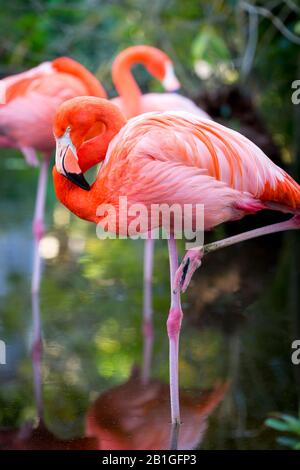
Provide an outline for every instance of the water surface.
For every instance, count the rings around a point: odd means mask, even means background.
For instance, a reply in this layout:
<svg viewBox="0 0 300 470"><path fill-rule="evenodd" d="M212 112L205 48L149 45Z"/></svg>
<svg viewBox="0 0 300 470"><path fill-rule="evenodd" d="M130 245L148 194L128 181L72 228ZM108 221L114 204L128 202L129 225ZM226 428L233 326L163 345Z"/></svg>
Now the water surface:
<svg viewBox="0 0 300 470"><path fill-rule="evenodd" d="M97 240L94 226L73 217L55 199L50 177L47 204L47 218L48 232L41 245L41 252L45 258L40 300L43 329L43 381L44 423L37 424L32 378L32 366L30 353L31 325L30 279L32 242L31 237L31 221L37 172L26 168L21 158L8 151L1 160L0 247L0 337L7 344L7 365L0 365L0 448L129 448L166 449L170 444L168 381L168 344L165 326L169 304L169 271L166 242L161 241L156 244L153 293L155 331L154 356L151 381L145 388L140 381L143 354L142 325L142 272L143 242L128 240ZM250 449L279 448L275 434L263 425L270 413L279 411L296 414L299 391L299 375L291 363L291 341L298 336L298 254L299 238L291 233L254 241L210 255L203 264L187 294L183 296L184 318L180 348L180 370L181 400L183 424L179 436L179 448L226 449ZM269 221L262 217L249 221L249 228ZM206 239L220 238L226 234L220 229ZM231 225L228 233L237 226Z"/></svg>

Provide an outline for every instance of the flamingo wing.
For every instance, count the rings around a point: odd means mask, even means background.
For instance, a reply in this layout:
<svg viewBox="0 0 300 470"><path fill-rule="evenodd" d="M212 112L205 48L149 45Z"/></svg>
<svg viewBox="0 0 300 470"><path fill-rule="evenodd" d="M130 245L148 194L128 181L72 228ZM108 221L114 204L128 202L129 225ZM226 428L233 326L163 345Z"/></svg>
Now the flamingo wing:
<svg viewBox="0 0 300 470"><path fill-rule="evenodd" d="M1 104L7 104L17 97L25 95L30 87L34 81L38 80L48 75L53 75L53 69L50 62L44 62L38 66L24 72L4 78L0 82L3 96L3 100Z"/></svg>
<svg viewBox="0 0 300 470"><path fill-rule="evenodd" d="M0 106L0 145L8 142L9 146L20 147L29 147L44 151L49 151L53 149L55 143L52 131L52 123L57 107L64 101L78 95L83 95L87 93L87 88L84 82L80 81L80 78L63 71L57 71L50 62L45 62L39 66L25 72L1 80L4 98L4 104Z"/></svg>
<svg viewBox="0 0 300 470"><path fill-rule="evenodd" d="M152 204L167 204L168 207L175 205L182 207L189 204L192 208L190 225L194 219L197 206L202 205L204 209L204 223L205 229L210 229L219 224L231 220L235 220L240 218L247 212L255 211L261 208L255 198L231 188L223 182L217 180L213 177L208 175L205 170L189 166L176 162L152 161L147 161L136 175L135 182L135 186L129 186L124 193L130 201L140 202L148 206ZM247 207L250 208L245 211L242 209Z"/></svg>
<svg viewBox="0 0 300 470"><path fill-rule="evenodd" d="M25 96L21 96L8 103L4 108L0 108L0 136L6 137L10 141L12 146L17 147L29 147L43 151L47 151L53 149L55 142L52 132L51 123L57 108L61 101L60 97L54 97L50 98L39 93L31 92Z"/></svg>
<svg viewBox="0 0 300 470"><path fill-rule="evenodd" d="M183 112L171 113L148 113L130 120L120 132L109 148L106 163L111 168L110 159L117 169L117 159L122 168L122 161L126 160L128 178L132 177L134 182L128 189L132 192L137 186L142 194L147 193L149 187L153 188L152 194L159 199L169 188L169 196L175 200L183 197L182 201L203 201L203 184L210 176L211 191L207 190L207 201L212 197L210 193L218 187L221 192L217 197L222 197L222 191L229 192L236 198L235 207L247 212L255 211L264 206L258 202L275 203L285 208L293 210L300 208L300 187L289 175L276 165L253 143L239 133L212 121L201 119L194 115ZM155 181L157 185L155 193L153 186ZM165 179L160 177L162 171ZM107 179L113 177L111 172Z"/></svg>
<svg viewBox="0 0 300 470"><path fill-rule="evenodd" d="M66 57L62 57L50 62L45 62L27 71L11 76L5 78L0 81L2 94L4 95L4 104L8 104L15 99L26 95L31 92L35 92L54 97L58 96L62 99L66 100L78 95L90 95L106 97L106 92L96 78L87 69L77 62L72 59Z"/></svg>

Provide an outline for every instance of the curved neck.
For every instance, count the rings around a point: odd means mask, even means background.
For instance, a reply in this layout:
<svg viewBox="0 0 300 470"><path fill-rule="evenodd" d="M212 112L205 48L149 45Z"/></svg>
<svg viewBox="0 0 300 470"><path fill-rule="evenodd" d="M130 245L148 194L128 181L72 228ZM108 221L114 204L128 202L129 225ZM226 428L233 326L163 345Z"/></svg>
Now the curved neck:
<svg viewBox="0 0 300 470"><path fill-rule="evenodd" d="M117 106L111 103L107 100L94 97L77 97L65 103L60 109L54 122L54 133L56 136L61 135L60 128L67 122L75 127L70 132L71 140L76 149L79 166L83 172L105 158L109 144L113 138L120 130L126 122L125 118ZM77 216L88 221L97 222L97 209L98 205L104 202L110 192L110 188L105 189L105 174L101 171L98 173L96 181L91 186L89 191L82 189L57 171L56 167L53 168L53 176L55 191L58 199ZM97 134L93 137L95 129ZM83 140L88 135L88 140Z"/></svg>
<svg viewBox="0 0 300 470"><path fill-rule="evenodd" d="M118 106L113 105L108 101L99 103L95 102L90 105L88 101L86 101L85 112L90 113L93 117L94 124L98 122L102 124L104 128L103 131L94 137L84 142L79 147L77 144L76 137L80 140L84 137L80 134L81 129L78 130L73 142L77 149L77 154L80 168L84 172L96 165L105 159L106 153L110 142L125 124L126 121L123 115L117 107ZM82 128L83 132L86 131Z"/></svg>
<svg viewBox="0 0 300 470"><path fill-rule="evenodd" d="M141 99L142 93L132 74L131 69L134 64L141 63L149 70L148 66L150 66L157 58L162 53L155 48L148 46L133 46L121 52L114 61L112 67L112 79L116 89L124 104L127 115L131 117L140 113L141 109Z"/></svg>
<svg viewBox="0 0 300 470"><path fill-rule="evenodd" d="M54 60L52 64L55 69L60 72L67 73L74 76L80 80L84 83L87 89L87 93L92 96L107 98L107 94L105 90L101 84L93 74L78 62L70 58L66 57L62 57Z"/></svg>

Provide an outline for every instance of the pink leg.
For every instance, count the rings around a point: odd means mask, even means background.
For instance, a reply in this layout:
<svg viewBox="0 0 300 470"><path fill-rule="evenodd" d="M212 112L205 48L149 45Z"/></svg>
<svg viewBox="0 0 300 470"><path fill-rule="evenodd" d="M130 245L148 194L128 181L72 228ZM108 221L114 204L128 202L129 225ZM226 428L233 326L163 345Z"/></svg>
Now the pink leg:
<svg viewBox="0 0 300 470"><path fill-rule="evenodd" d="M178 368L179 339L182 317L183 317L180 300L180 293L173 293L173 287L175 279L175 274L178 267L178 258L175 238L171 235L168 243L170 266L171 303L169 314L167 321L167 328L169 340L170 382L171 415L172 423L174 425L179 425L180 423L179 385Z"/></svg>
<svg viewBox="0 0 300 470"><path fill-rule="evenodd" d="M41 330L40 323L40 315L39 294L32 294L32 307L33 329L33 339L31 355L32 355L33 379L35 400L39 421L43 421L43 411L42 388L42 374L41 370L42 352Z"/></svg>
<svg viewBox="0 0 300 470"><path fill-rule="evenodd" d="M44 234L44 216L45 202L47 183L48 170L49 166L49 157L45 156L41 163L38 184L35 207L34 217L33 224L34 246L33 272L32 281L32 293L35 294L39 292L40 284L40 280L41 262L39 254L39 243Z"/></svg>
<svg viewBox="0 0 300 470"><path fill-rule="evenodd" d="M144 344L143 359L142 382L144 384L148 383L150 376L153 345L153 327L152 318L153 314L152 301L152 286L153 264L154 246L155 240L150 238L145 240L144 249L144 292L143 315L143 332Z"/></svg>
<svg viewBox="0 0 300 470"><path fill-rule="evenodd" d="M170 431L170 438L169 449L167 450L178 450L178 444L179 436L180 426L176 424L172 424Z"/></svg>
<svg viewBox="0 0 300 470"><path fill-rule="evenodd" d="M294 229L300 229L300 216L297 215L288 220L280 223L273 224L260 228L256 229L217 241L203 246L204 247L196 247L187 251L176 273L174 285L174 290L176 293L179 289L184 292L186 290L195 271L201 264L203 256L209 253L228 246L247 240L269 234Z"/></svg>
<svg viewBox="0 0 300 470"><path fill-rule="evenodd" d="M31 290L32 294L32 352L33 372L35 397L39 419L42 419L43 411L41 387L42 382L41 375L42 345L39 299L39 295L41 275L41 259L39 253L39 243L44 233L44 215L47 180L50 156L46 155L41 162L38 184L34 216L33 225L34 244L32 282Z"/></svg>

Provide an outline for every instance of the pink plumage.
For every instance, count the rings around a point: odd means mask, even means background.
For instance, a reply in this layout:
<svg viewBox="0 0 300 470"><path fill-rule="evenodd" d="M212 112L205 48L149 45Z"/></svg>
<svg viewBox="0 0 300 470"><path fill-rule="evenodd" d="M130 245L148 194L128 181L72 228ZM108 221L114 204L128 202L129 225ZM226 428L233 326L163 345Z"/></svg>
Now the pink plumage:
<svg viewBox="0 0 300 470"><path fill-rule="evenodd" d="M240 134L213 121L201 119L194 115L182 112L164 113L148 113L130 120L121 130L109 146L104 165L95 184L95 193L101 180L99 191L103 191L102 184L107 188L112 188L111 196L126 195L130 201L150 205L155 203L204 204L205 210L205 228L208 229L228 220L237 219L248 213L255 212L273 203L280 209L292 212L300 207L300 189L298 184L285 172L271 161L256 145Z"/></svg>
<svg viewBox="0 0 300 470"><path fill-rule="evenodd" d="M186 111L194 114L202 118L210 119L210 116L203 110L197 106L189 99L176 93L148 93L140 96L140 103L139 114L150 112L178 111ZM133 117L128 114L127 108L122 98L118 97L111 100L120 108L124 115L128 117Z"/></svg>
<svg viewBox="0 0 300 470"><path fill-rule="evenodd" d="M52 62L45 62L36 67L22 73L2 79L0 83L4 103L0 105L0 147L30 148L45 153L51 152L55 145L52 129L53 120L56 109L62 102L75 96L91 94L91 87L95 96L105 96L105 92L99 82L83 67L78 63L68 58L59 58Z"/></svg>

